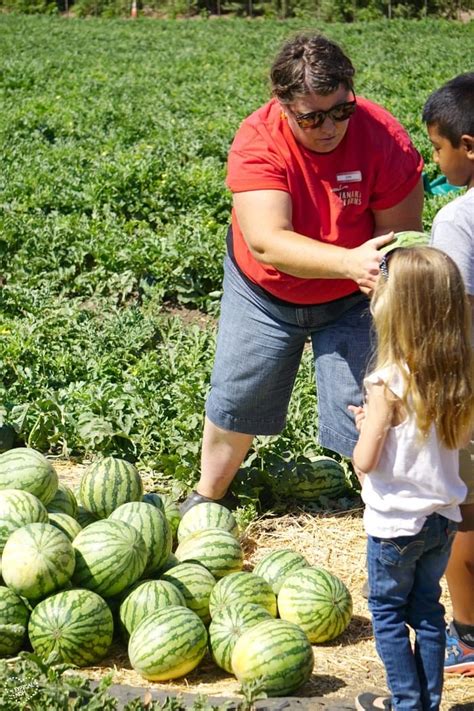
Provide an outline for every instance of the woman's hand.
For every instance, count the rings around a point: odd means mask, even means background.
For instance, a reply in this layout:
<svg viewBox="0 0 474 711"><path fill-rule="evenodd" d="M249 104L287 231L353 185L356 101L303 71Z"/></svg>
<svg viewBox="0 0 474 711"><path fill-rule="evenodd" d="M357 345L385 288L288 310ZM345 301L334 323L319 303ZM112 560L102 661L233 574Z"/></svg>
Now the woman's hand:
<svg viewBox="0 0 474 711"><path fill-rule="evenodd" d="M370 295L376 285L380 271L379 267L382 256L378 250L383 246L389 243L394 239L394 232L392 232L372 238L358 247L346 250L345 255L345 268L348 277L355 281L363 293Z"/></svg>

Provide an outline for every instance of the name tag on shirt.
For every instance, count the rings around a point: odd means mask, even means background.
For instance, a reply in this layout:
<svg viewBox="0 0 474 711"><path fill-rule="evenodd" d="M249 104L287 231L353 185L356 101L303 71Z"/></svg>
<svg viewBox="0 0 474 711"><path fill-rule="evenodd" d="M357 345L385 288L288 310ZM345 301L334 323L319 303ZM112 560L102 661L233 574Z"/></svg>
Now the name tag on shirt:
<svg viewBox="0 0 474 711"><path fill-rule="evenodd" d="M362 175L361 171L353 171L344 173L339 173L335 176L337 180L343 182L360 182L362 179Z"/></svg>

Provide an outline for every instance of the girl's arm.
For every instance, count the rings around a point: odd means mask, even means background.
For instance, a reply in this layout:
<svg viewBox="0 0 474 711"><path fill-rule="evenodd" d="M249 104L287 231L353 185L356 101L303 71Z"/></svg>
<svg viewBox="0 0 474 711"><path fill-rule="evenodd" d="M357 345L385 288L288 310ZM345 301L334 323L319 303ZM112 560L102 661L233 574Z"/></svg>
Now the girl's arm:
<svg viewBox="0 0 474 711"><path fill-rule="evenodd" d="M360 425L360 435L353 453L353 462L356 469L361 473L371 472L377 465L385 442L387 433L392 424L395 401L395 396L386 387L384 383L377 383L370 386L370 395L364 409L364 416Z"/></svg>

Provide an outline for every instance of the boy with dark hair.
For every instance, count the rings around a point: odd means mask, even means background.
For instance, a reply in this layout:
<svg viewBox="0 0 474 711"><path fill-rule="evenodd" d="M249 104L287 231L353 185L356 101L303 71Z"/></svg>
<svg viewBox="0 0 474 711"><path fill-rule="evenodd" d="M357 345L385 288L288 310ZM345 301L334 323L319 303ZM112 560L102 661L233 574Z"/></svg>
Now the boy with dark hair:
<svg viewBox="0 0 474 711"><path fill-rule="evenodd" d="M430 95L423 110L423 120L427 125L428 134L434 150L433 157L451 185L467 187L467 191L443 207L436 216L432 225L431 244L447 253L457 264L461 271L470 300L474 318L474 71L457 76ZM445 668L446 672L474 675L474 442L462 452L460 458L460 473L468 488L468 494L461 508L462 520L455 538L446 574L453 610L453 620L448 629Z"/></svg>

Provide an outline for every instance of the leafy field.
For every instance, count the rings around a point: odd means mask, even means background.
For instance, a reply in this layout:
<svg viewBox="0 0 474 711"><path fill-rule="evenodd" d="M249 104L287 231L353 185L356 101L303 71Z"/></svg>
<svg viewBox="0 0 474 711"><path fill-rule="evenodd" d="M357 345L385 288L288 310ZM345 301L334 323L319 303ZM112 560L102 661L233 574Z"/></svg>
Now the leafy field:
<svg viewBox="0 0 474 711"><path fill-rule="evenodd" d="M1 16L0 131L3 150L0 184L0 417L15 426L20 440L44 451L79 456L101 452L130 457L187 485L196 479L203 407L212 364L215 330L212 321L191 325L167 314L163 304L168 302L217 314L225 233L231 201L224 185L226 154L239 121L268 98L267 70L281 41L304 25L300 22L227 20L197 21L68 21L57 18ZM356 90L382 103L402 121L425 158L430 178L436 175L420 114L426 95L445 80L468 69L466 48L472 45L472 25L444 21L336 24L320 28L344 45L358 69ZM286 451L305 454L315 451L316 417L310 357L306 354L292 403L288 425L282 438L260 438L249 460L263 468ZM445 197L426 202L426 228Z"/></svg>

